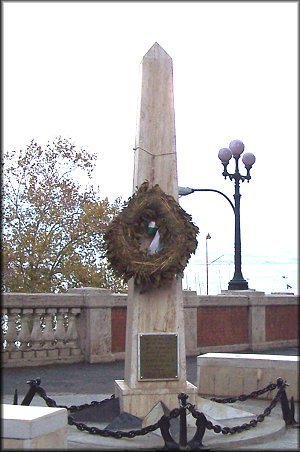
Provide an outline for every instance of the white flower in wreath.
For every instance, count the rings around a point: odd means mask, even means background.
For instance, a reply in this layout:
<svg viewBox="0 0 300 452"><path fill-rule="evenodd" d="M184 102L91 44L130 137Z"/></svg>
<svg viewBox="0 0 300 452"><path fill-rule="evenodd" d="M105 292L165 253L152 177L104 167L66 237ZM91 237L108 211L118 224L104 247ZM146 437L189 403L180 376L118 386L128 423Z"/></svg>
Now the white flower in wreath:
<svg viewBox="0 0 300 452"><path fill-rule="evenodd" d="M155 235L154 236L148 248L148 254L151 255L152 255L160 251L162 248L160 241L160 235L157 227L155 221L152 221L148 223L147 233L151 236Z"/></svg>

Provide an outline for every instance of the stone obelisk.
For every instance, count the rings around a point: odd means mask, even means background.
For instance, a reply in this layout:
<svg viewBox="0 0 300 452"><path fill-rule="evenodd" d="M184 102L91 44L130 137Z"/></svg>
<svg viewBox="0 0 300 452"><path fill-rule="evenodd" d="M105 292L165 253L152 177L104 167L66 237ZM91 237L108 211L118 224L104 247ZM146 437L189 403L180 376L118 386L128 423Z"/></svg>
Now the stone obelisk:
<svg viewBox="0 0 300 452"><path fill-rule="evenodd" d="M126 327L125 379L115 381L115 395L119 397L121 410L140 417L145 416L157 402L162 401L171 409L178 407L178 394L183 391L189 395L189 402L196 403L196 387L186 380L185 334L182 289L182 281L174 277L171 286L153 289L143 293L134 284L133 279L129 281L128 288L127 320ZM141 65L141 87L138 113L135 152L133 189L135 189L148 179L150 188L156 184L167 194L178 200L178 188L175 123L173 81L173 66L172 59L159 44L155 43L145 55ZM160 378L160 369L169 372L165 368L172 354L176 361L176 371ZM151 367L149 377L144 379L141 363L144 358L144 366L155 365L155 377L151 378ZM168 342L171 337L175 338L175 351L172 341ZM150 342L141 342L146 337Z"/></svg>

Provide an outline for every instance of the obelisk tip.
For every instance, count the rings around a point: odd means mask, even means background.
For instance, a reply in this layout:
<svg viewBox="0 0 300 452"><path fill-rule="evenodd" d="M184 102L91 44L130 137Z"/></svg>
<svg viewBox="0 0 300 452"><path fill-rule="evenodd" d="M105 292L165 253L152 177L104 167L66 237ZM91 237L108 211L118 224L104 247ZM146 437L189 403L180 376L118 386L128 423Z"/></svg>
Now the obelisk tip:
<svg viewBox="0 0 300 452"><path fill-rule="evenodd" d="M171 58L165 50L156 42L155 42L145 55L144 58L166 58L171 59Z"/></svg>

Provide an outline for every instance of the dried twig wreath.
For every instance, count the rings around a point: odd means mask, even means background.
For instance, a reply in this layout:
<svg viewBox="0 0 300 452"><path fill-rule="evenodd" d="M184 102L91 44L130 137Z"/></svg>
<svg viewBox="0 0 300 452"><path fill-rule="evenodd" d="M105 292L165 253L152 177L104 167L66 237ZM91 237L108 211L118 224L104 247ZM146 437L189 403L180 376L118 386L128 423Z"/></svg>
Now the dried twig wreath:
<svg viewBox="0 0 300 452"><path fill-rule="evenodd" d="M182 276L185 267L191 255L196 250L197 244L196 237L199 231L198 227L191 222L191 216L184 211L173 197L164 193L158 184L149 189L149 182L145 181L125 204L123 210L110 222L104 235L106 254L109 264L117 276L126 281L133 277L136 285L144 291L154 287L160 287L172 281L176 275ZM157 234L153 235L158 230Z"/></svg>

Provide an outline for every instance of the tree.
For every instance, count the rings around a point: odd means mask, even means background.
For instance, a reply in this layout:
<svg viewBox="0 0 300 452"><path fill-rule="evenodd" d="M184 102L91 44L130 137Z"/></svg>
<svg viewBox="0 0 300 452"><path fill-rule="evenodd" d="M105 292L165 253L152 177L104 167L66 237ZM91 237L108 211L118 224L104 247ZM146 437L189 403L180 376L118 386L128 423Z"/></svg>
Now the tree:
<svg viewBox="0 0 300 452"><path fill-rule="evenodd" d="M99 190L90 185L81 186L78 180L90 180L97 156L83 149L79 149L69 140L60 137L43 147L33 141L17 154L13 151L7 152L3 155L2 207L3 211L2 240L2 290L13 292L62 292L74 287L105 287L117 292L126 290L126 286L108 268L104 257L103 234L106 226L120 209L121 205L120 197L111 204L107 198L100 199Z"/></svg>

